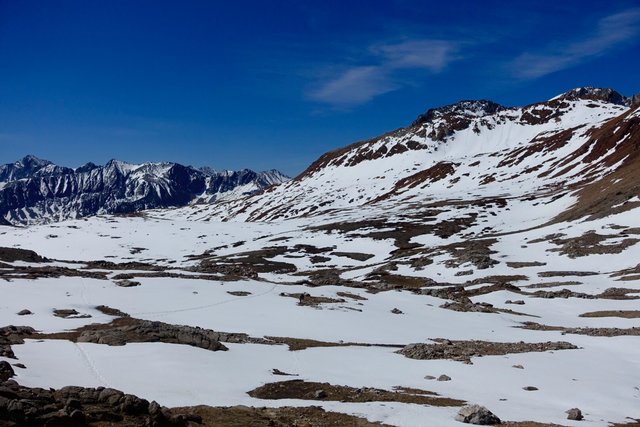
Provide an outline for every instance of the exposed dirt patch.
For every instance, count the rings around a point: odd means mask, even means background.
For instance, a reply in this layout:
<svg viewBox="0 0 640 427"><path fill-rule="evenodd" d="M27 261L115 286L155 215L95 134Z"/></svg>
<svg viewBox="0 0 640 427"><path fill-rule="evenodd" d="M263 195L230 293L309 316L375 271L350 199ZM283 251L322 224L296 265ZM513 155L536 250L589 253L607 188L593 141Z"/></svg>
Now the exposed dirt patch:
<svg viewBox="0 0 640 427"><path fill-rule="evenodd" d="M92 316L88 314L82 314L77 311L74 309L54 309L53 312L54 316L63 318L67 319L68 318L76 319L81 318L91 318Z"/></svg>
<svg viewBox="0 0 640 427"><path fill-rule="evenodd" d="M304 427L389 427L384 424L370 422L365 419L350 415L326 411L318 406L304 407L256 408L243 406L222 407L195 406L195 407L175 408L171 411L180 412L190 412L200 417L202 426L213 427L290 427L295 426Z"/></svg>
<svg viewBox="0 0 640 427"><path fill-rule="evenodd" d="M595 299L599 297L594 295L584 293L576 292L570 290L565 288L560 290L554 291L550 291L540 290L533 292L523 292L523 294L536 298L544 298L548 299L559 298L574 298L591 299Z"/></svg>
<svg viewBox="0 0 640 427"><path fill-rule="evenodd" d="M162 271L166 269L162 267L154 264L145 263L141 262L131 262L117 263L109 261L103 260L98 260L92 261L83 262L85 265L84 269L95 270L106 270L110 271L127 270L152 271ZM73 262L79 262L78 260Z"/></svg>
<svg viewBox="0 0 640 427"><path fill-rule="evenodd" d="M227 291L228 294L236 296L247 296L251 295L251 292L245 291Z"/></svg>
<svg viewBox="0 0 640 427"><path fill-rule="evenodd" d="M432 280L424 277L407 276L396 274L389 272L387 268L390 265L385 265L385 266L378 268L366 275L365 280L371 288L374 288L379 291L392 290L399 290L403 289L408 290L416 290L428 286L432 283ZM396 263L392 263L392 268L396 267Z"/></svg>
<svg viewBox="0 0 640 427"><path fill-rule="evenodd" d="M175 278L191 280L212 280L235 281L240 280L242 277L235 275L209 274L188 274L166 271L164 271L121 273L112 277L113 280L129 280L137 278Z"/></svg>
<svg viewBox="0 0 640 427"><path fill-rule="evenodd" d="M272 260L271 258L288 253L288 246L274 246L259 250L236 253L225 256L216 256L206 252L201 255L187 257L192 260L200 260L200 264L191 269L197 272L223 274L221 275L240 277L257 278L259 273L289 274L298 271L294 264Z"/></svg>
<svg viewBox="0 0 640 427"><path fill-rule="evenodd" d="M5 280L18 279L24 279L33 280L41 278L77 277L97 279L103 280L107 279L107 273L99 271L90 271L58 266L44 266L40 267L30 266L9 266L9 268L0 269L0 278Z"/></svg>
<svg viewBox="0 0 640 427"><path fill-rule="evenodd" d="M313 296L307 293L284 293L280 293L280 296L294 298L299 301L299 305L312 306L317 306L321 304L340 303L347 302L343 299L339 299L321 296Z"/></svg>
<svg viewBox="0 0 640 427"><path fill-rule="evenodd" d="M130 317L128 314L121 311L117 309L105 305L101 305L94 308L106 315L117 317Z"/></svg>
<svg viewBox="0 0 640 427"><path fill-rule="evenodd" d="M272 344L284 344L288 345L290 351L304 350L308 348L323 347L353 346L368 347L404 348L404 345L390 344L374 344L366 343L344 342L329 342L300 338L282 337L266 336L265 339Z"/></svg>
<svg viewBox="0 0 640 427"><path fill-rule="evenodd" d="M437 342L433 344L409 344L397 352L409 358L423 360L431 360L442 359L455 360L470 363L472 357L513 354L517 353L540 352L575 349L579 348L569 342L553 342L531 343L520 342L514 343L508 343L481 341L476 340L466 341L453 341L441 338L432 340Z"/></svg>
<svg viewBox="0 0 640 427"><path fill-rule="evenodd" d="M618 277L617 281L618 280L622 281L635 280L640 280L640 263L634 267L618 271L611 274L610 277Z"/></svg>
<svg viewBox="0 0 640 427"><path fill-rule="evenodd" d="M598 275L598 272L583 271L546 271L544 272L539 272L538 275L540 277L567 277L574 276L578 277L591 276Z"/></svg>
<svg viewBox="0 0 640 427"><path fill-rule="evenodd" d="M503 421L500 425L503 427L567 427L559 424L542 423L530 421L511 422L507 421Z"/></svg>
<svg viewBox="0 0 640 427"><path fill-rule="evenodd" d="M270 336L265 336L265 339L277 344L284 344L288 345L290 351L294 351L303 350L308 348L323 347L330 347L343 346L346 344L334 342L327 342L301 338L280 337Z"/></svg>
<svg viewBox="0 0 640 427"><path fill-rule="evenodd" d="M574 281L564 281L560 282L556 281L557 282L551 282L537 283L523 286L526 288L530 288L534 289L539 288L547 288L565 286L573 286L580 285L584 284L582 282Z"/></svg>
<svg viewBox="0 0 640 427"><path fill-rule="evenodd" d="M545 262L533 261L531 262L508 262L506 263L508 267L517 269L522 268L544 266L548 263Z"/></svg>
<svg viewBox="0 0 640 427"><path fill-rule="evenodd" d="M572 259L595 254L618 254L629 247L634 245L640 241L640 239L632 238L625 238L617 243L607 244L606 241L614 239L619 240L621 236L615 235L602 235L598 234L594 231L590 231L578 237L561 239L563 238L552 239L551 242L559 246L557 249L549 249L550 252L558 252L563 255L565 255Z"/></svg>
<svg viewBox="0 0 640 427"><path fill-rule="evenodd" d="M254 398L274 400L285 399L319 400L324 401L357 402L394 402L411 403L434 406L462 406L466 402L459 400L441 397L431 392L411 393L404 390L391 391L367 387L357 388L346 386L334 385L327 383L308 382L303 380L292 380L266 384L247 393Z"/></svg>
<svg viewBox="0 0 640 427"><path fill-rule="evenodd" d="M314 254L312 255L326 253L335 250L335 246L327 247L317 247L313 245L303 244L296 244L293 248L297 251L304 252L308 254Z"/></svg>
<svg viewBox="0 0 640 427"><path fill-rule="evenodd" d="M440 247L450 254L452 258L446 261L445 266L452 268L456 268L466 263L471 263L478 269L487 269L499 263L490 257L497 252L490 249L491 246L497 242L497 239L480 239L478 240L469 240Z"/></svg>
<svg viewBox="0 0 640 427"><path fill-rule="evenodd" d="M631 319L640 318L640 310L607 310L605 311L597 311L584 313L579 315L579 317L593 318L610 317L614 317Z"/></svg>
<svg viewBox="0 0 640 427"><path fill-rule="evenodd" d="M335 255L336 256L349 258L354 260L363 262L368 260L374 257L376 255L371 254L354 252L332 252L331 255Z"/></svg>
<svg viewBox="0 0 640 427"><path fill-rule="evenodd" d="M397 195L409 189L419 186L424 186L430 183L436 182L446 178L448 176L455 174L455 169L459 164L448 162L440 162L428 168L401 179L396 182L392 190L374 199L371 203L375 203Z"/></svg>
<svg viewBox="0 0 640 427"><path fill-rule="evenodd" d="M33 338L44 339L62 339L77 342L86 342L116 346L124 345L128 343L139 342L159 342L188 345L213 351L228 350L221 342L242 343L270 343L265 340L256 338L250 338L246 334L218 332L197 327L173 325L160 322L143 320L126 317L113 320L110 324L93 324L82 327L73 331L47 334L35 334Z"/></svg>
<svg viewBox="0 0 640 427"><path fill-rule="evenodd" d="M337 292L337 296L343 297L344 298L348 298L361 301L366 300L367 300L367 298L359 295L348 292Z"/></svg>
<svg viewBox="0 0 640 427"><path fill-rule="evenodd" d="M565 334L572 334L604 337L627 336L640 336L640 327L624 328L603 328L585 327L573 328L557 326L544 325L532 322L525 322L520 326L516 326L519 328L531 330L546 331L559 331Z"/></svg>
<svg viewBox="0 0 640 427"><path fill-rule="evenodd" d="M314 255L308 258L310 262L314 264L325 263L331 261L331 258L323 256L318 255Z"/></svg>
<svg viewBox="0 0 640 427"><path fill-rule="evenodd" d="M614 288L609 288L597 295L598 298L607 299L621 300L638 299L640 298L640 296L634 295L628 295L631 294L635 294L640 293L640 289L635 289L612 287Z"/></svg>

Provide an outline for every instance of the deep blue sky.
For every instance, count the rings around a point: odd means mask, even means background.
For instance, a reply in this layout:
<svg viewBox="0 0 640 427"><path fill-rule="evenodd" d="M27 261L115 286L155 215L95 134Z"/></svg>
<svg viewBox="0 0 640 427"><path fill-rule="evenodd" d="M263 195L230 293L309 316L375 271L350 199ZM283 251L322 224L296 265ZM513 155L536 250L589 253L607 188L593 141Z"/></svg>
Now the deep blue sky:
<svg viewBox="0 0 640 427"><path fill-rule="evenodd" d="M91 161L101 164L113 157L133 162L164 160L220 168L279 169L294 176L325 151L406 125L425 109L465 99L487 98L506 105L522 105L549 98L573 87L588 85L613 87L628 95L640 91L640 4L637 0L579 1L416 1L402 0L330 1L146 1L128 0L28 1L0 0L0 163L9 163L29 153L72 167Z"/></svg>

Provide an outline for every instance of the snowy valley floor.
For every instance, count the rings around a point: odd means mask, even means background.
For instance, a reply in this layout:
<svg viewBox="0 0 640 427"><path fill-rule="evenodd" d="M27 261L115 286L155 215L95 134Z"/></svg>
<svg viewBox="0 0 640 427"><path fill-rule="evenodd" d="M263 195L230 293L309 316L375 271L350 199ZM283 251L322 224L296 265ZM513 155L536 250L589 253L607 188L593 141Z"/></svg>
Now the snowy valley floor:
<svg viewBox="0 0 640 427"><path fill-rule="evenodd" d="M347 214L269 223L242 223L195 220L184 214L158 211L130 217L107 216L25 228L0 227L0 247L33 250L45 260L29 253L0 249L0 327L12 325L34 328L13 335L12 356L0 358L13 364L18 384L30 387L111 387L171 407L199 406L316 407L396 426L456 426L455 415L464 403L484 405L506 422L530 421L567 426L624 424L640 418L640 244L637 211L632 210L599 220L554 223L545 218L525 218L521 227L504 225L505 214L469 217L461 206L453 218L447 209L415 212L412 218L390 212L382 219L354 222ZM581 408L584 421L568 421L565 410ZM503 233L483 234L482 229L502 227ZM354 418L333 425L358 425Z"/></svg>

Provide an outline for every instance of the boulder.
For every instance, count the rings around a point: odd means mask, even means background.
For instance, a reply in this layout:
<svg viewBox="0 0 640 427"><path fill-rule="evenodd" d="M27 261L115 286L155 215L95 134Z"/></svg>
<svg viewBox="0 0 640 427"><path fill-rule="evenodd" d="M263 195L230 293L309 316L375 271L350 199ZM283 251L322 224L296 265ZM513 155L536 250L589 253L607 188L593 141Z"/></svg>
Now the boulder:
<svg viewBox="0 0 640 427"><path fill-rule="evenodd" d="M565 412L568 414L566 419L578 421L583 420L583 416L581 410L578 408L572 408Z"/></svg>
<svg viewBox="0 0 640 427"><path fill-rule="evenodd" d="M455 418L459 422L477 425L491 425L500 424L501 420L485 407L478 405L468 405L461 408Z"/></svg>

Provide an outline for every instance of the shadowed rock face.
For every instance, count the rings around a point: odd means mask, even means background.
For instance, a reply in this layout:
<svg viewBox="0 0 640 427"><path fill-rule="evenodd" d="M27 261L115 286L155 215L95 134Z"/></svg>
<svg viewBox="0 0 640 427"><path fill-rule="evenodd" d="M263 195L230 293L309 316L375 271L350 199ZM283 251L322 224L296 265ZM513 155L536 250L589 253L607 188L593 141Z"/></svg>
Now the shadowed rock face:
<svg viewBox="0 0 640 427"><path fill-rule="evenodd" d="M76 169L61 167L47 161L28 156L14 163L0 166L0 196L0 224L20 224L48 222L105 213L126 214L146 209L184 206L203 194L205 201L213 201L220 195L248 185L256 191L286 181L287 177L275 170L257 173L249 170L216 172L208 169L200 170L174 163L146 163L138 166L111 159L104 167L89 163Z"/></svg>
<svg viewBox="0 0 640 427"><path fill-rule="evenodd" d="M160 405L114 389L101 387L97 388L65 387L59 390L23 387L12 381L0 381L0 425L39 426L69 426L104 425L116 425L179 426L187 426L191 422L201 422L201 418L191 413L176 414Z"/></svg>

